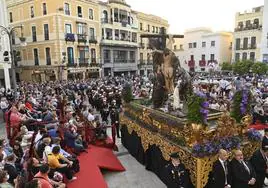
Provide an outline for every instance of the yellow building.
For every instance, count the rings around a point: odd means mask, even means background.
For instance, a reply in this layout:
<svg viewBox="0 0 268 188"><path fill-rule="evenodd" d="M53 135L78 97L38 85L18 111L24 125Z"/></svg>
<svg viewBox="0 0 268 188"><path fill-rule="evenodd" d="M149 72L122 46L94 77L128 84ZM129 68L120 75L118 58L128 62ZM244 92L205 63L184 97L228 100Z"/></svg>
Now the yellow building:
<svg viewBox="0 0 268 188"><path fill-rule="evenodd" d="M27 46L20 46L18 42L20 35L16 36L15 42L16 49L21 52L22 61L18 63L17 71L21 80L30 81L43 82L53 80L80 79L99 76L130 74L135 74L139 72L142 74L152 71L151 49L149 48L148 41L141 43L140 34L159 33L162 27L168 29L168 22L159 17L138 12L132 10L125 0L109 0L105 2L94 0L45 0L41 1L33 0L7 0L8 13L11 26L23 25L23 35L26 39Z"/></svg>
<svg viewBox="0 0 268 188"><path fill-rule="evenodd" d="M19 72L21 80L28 81L44 82L52 80L81 79L99 75L99 45L101 32L100 25L99 6L98 2L87 0L47 0L43 1L31 0L6 0L7 4L10 24L12 26L23 25L23 36L26 38L27 46L22 46L16 45L16 48L21 51L22 62L19 62L17 71ZM16 43L17 45L18 36L16 36Z"/></svg>
<svg viewBox="0 0 268 188"><path fill-rule="evenodd" d="M243 60L262 61L261 52L261 47L260 49L261 44L262 32L263 10L263 6L259 7L257 7L252 9L252 11L248 12L246 11L242 13L237 13L235 19L235 30L233 38L234 38L232 54L232 62L235 62Z"/></svg>
<svg viewBox="0 0 268 188"><path fill-rule="evenodd" d="M139 23L138 36L139 47L138 52L138 56L139 60L138 64L139 70L140 75L148 75L152 72L153 68L152 61L152 49L151 49L149 44L149 40L144 38L142 40L140 37L141 34L159 34L161 30L161 28L164 28L167 32L169 28L169 26L168 21L157 16L140 12L136 12L137 14L137 18Z"/></svg>

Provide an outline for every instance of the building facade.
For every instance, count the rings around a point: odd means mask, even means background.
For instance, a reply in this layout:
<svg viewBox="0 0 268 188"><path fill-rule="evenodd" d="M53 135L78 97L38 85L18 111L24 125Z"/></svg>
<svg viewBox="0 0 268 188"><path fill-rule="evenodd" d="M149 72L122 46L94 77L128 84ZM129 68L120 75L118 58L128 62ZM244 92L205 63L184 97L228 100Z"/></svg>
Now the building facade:
<svg viewBox="0 0 268 188"><path fill-rule="evenodd" d="M27 46L23 47L16 45L18 40L17 35L14 44L21 53L22 61L18 63L17 70L21 80L28 81L43 82L47 81L73 79L81 79L98 76L100 68L99 65L99 45L100 39L99 37L101 32L100 28L99 7L97 2L86 0L48 0L44 1L24 0L6 0L8 9L9 21L11 26L23 25L23 35L26 39Z"/></svg>
<svg viewBox="0 0 268 188"><path fill-rule="evenodd" d="M261 56L262 56L261 58L263 62L268 63L268 1L266 0L264 1L263 16L263 24L262 28L263 30L262 35L261 52Z"/></svg>
<svg viewBox="0 0 268 188"><path fill-rule="evenodd" d="M249 12L245 11L244 13L236 13L235 20L234 40L233 44L232 57L232 63L243 60L262 61L261 49L261 45L263 30L263 11L264 7L262 5L261 7L257 7L252 9L253 10Z"/></svg>
<svg viewBox="0 0 268 188"><path fill-rule="evenodd" d="M6 56L4 56L4 52L9 52L10 50L9 45L9 41L8 37L5 33L1 32L2 30L0 27L0 87L4 87L7 89L11 87L10 84L10 76L9 71L11 67L10 58L11 57ZM5 0L0 0L0 26L7 27L8 27L8 21L6 5ZM9 61L4 61L5 59L5 57L8 57Z"/></svg>
<svg viewBox="0 0 268 188"><path fill-rule="evenodd" d="M212 69L216 70L220 68L220 64L224 62L231 62L231 58L232 50L231 51L232 43L232 33L228 32L212 32L212 30L208 28L197 28L188 30L184 34L184 39L175 39L174 50L180 61L181 66L187 70L194 72L203 72L208 71Z"/></svg>
<svg viewBox="0 0 268 188"><path fill-rule="evenodd" d="M141 40L140 35L143 34L154 34L159 33L162 26L168 29L169 25L167 21L159 17L132 10L125 0L110 0L106 3L100 3L101 25L102 29L101 54L103 74L106 76L108 75L137 74L146 75L152 71L152 60L151 55L152 51L150 48L146 39Z"/></svg>
<svg viewBox="0 0 268 188"><path fill-rule="evenodd" d="M132 10L125 0L109 0L106 2L95 0L48 0L44 1L24 0L6 0L8 9L9 21L11 26L23 25L23 35L26 39L27 46L22 47L18 45L20 36L15 36L14 44L17 50L21 52L22 61L18 63L17 70L21 80L28 81L43 82L47 81L73 79L84 79L90 77L141 73L144 74L152 70L151 51L147 45L148 41L141 42L140 38L140 34L149 33L159 33L161 27L169 28L168 22L156 16L146 14Z"/></svg>
<svg viewBox="0 0 268 188"><path fill-rule="evenodd" d="M105 3L99 2L100 6L101 24L101 28L102 30L100 47L101 59L102 68L104 76L112 75L112 76L136 74L137 72L137 63L138 45L137 40L138 22L136 12L132 11L130 6L123 0L110 0Z"/></svg>
<svg viewBox="0 0 268 188"><path fill-rule="evenodd" d="M141 12L137 12L137 16L139 23L138 36L138 42L139 46L138 51L138 64L139 74L148 76L153 70L152 49L149 44L149 39L145 38L141 39L140 35L145 34L152 34L152 35L160 33L162 28L167 32L169 28L169 26L168 21L157 16L143 13Z"/></svg>

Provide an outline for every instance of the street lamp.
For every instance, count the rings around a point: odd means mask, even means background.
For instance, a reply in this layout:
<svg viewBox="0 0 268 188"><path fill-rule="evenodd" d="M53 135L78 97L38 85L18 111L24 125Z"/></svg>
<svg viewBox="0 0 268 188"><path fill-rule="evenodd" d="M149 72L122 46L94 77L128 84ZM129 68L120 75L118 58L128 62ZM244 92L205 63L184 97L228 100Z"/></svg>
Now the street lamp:
<svg viewBox="0 0 268 188"><path fill-rule="evenodd" d="M23 34L22 32L23 28L22 24L21 26L7 27L5 27L0 25L0 35L7 35L9 40L10 49L11 63L12 80L12 84L15 90L17 87L16 77L15 62L15 55L13 47L12 40L14 36L16 33L16 29L21 29L21 37L19 38L21 42L23 45L24 46L26 45L25 40L24 36L23 38Z"/></svg>

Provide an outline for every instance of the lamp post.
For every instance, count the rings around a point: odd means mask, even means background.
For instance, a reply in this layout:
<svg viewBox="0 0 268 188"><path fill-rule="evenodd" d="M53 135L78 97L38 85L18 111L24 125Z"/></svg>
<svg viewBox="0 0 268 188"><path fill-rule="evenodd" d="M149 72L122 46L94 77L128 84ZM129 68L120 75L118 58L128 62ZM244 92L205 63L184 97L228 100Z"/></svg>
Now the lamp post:
<svg viewBox="0 0 268 188"><path fill-rule="evenodd" d="M10 48L11 65L12 81L13 88L15 89L17 88L16 75L15 58L14 50L13 46L12 41L13 38L16 33L16 29L21 29L21 35L20 39L21 43L25 43L25 39L22 32L23 26L21 25L22 26L6 27L0 25L0 35L7 35L8 37Z"/></svg>

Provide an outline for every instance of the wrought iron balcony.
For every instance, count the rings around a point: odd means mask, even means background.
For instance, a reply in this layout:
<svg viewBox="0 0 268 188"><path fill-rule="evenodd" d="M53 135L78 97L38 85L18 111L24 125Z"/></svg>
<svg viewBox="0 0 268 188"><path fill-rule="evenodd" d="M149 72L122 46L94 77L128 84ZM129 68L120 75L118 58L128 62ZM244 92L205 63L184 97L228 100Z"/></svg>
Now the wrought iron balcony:
<svg viewBox="0 0 268 188"><path fill-rule="evenodd" d="M200 68L201 67L205 67L206 65L206 61L204 60L200 60L199 63Z"/></svg>
<svg viewBox="0 0 268 188"><path fill-rule="evenodd" d="M208 65L212 63L218 64L218 61L216 60L208 60Z"/></svg>
<svg viewBox="0 0 268 188"><path fill-rule="evenodd" d="M69 63L68 62L67 67L77 67L77 64L75 63Z"/></svg>
<svg viewBox="0 0 268 188"><path fill-rule="evenodd" d="M82 67L88 67L89 65L89 63L79 63L79 66Z"/></svg>
<svg viewBox="0 0 268 188"><path fill-rule="evenodd" d="M90 36L89 39L89 43L93 43L96 44L97 43L97 39L96 36Z"/></svg>
<svg viewBox="0 0 268 188"><path fill-rule="evenodd" d="M100 64L96 63L90 63L90 67L100 67Z"/></svg>
<svg viewBox="0 0 268 188"><path fill-rule="evenodd" d="M75 35L72 33L66 33L65 36L65 41L67 41L74 42L75 40Z"/></svg>
<svg viewBox="0 0 268 188"><path fill-rule="evenodd" d="M83 34L77 34L78 42L81 42L86 43L87 41L87 35Z"/></svg>
<svg viewBox="0 0 268 188"><path fill-rule="evenodd" d="M188 60L188 65L190 68L194 68L195 66L195 61L194 60L190 60L189 62Z"/></svg>
<svg viewBox="0 0 268 188"><path fill-rule="evenodd" d="M82 64L88 64L89 62L89 58L78 58L78 61L79 65Z"/></svg>

